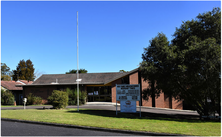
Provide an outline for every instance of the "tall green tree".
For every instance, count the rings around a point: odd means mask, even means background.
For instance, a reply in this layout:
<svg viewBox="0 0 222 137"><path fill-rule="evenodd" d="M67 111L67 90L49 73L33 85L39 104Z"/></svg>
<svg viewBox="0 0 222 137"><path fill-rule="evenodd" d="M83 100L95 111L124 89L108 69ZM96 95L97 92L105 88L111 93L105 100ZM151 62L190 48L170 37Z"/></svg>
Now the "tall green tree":
<svg viewBox="0 0 222 137"><path fill-rule="evenodd" d="M149 85L146 89L143 90L143 96L142 96L144 100L149 100L149 97L151 97L152 101L152 107L155 107L155 98L159 97L160 94L162 89L155 85L157 84L156 80L158 80L162 78L162 74L158 73L157 68L154 66L158 66L161 63L159 62L163 63L163 62L167 64L166 60L166 56L165 54L169 51L168 46L169 48L169 42L166 37L163 33L159 33L158 36L149 41L150 42L150 46L148 48L144 48L144 54L142 54L142 57L143 61L140 65L141 74L145 81L146 81L150 84ZM157 77L158 74L158 79Z"/></svg>
<svg viewBox="0 0 222 137"><path fill-rule="evenodd" d="M73 70L68 70L70 71L65 73L67 74L77 73L77 70L75 69L71 69ZM87 73L88 71L84 69L79 69L78 73Z"/></svg>
<svg viewBox="0 0 222 137"><path fill-rule="evenodd" d="M6 81L10 81L11 79L12 72L11 72L9 67L4 63L1 63L1 80Z"/></svg>
<svg viewBox="0 0 222 137"><path fill-rule="evenodd" d="M26 61L24 60L20 60L20 62L19 62L17 67L16 70L13 70L13 80L17 81L18 79L32 81L35 79L34 70L35 70L31 60L30 59Z"/></svg>
<svg viewBox="0 0 222 137"><path fill-rule="evenodd" d="M31 60L27 60L26 63L26 69L25 78L29 81L33 81L35 78L34 69L35 71L34 66L35 65L33 65Z"/></svg>
<svg viewBox="0 0 222 137"><path fill-rule="evenodd" d="M221 116L221 87L220 85L221 77L221 13L220 8L214 8L212 11L198 15L195 20L187 21L182 24L180 28L177 28L174 34L174 38L170 44L165 35L160 32L155 38L150 41L150 46L144 49L144 53L142 55L143 62L140 65L140 69L145 80L155 80L156 84L154 92L158 95L160 90L162 90L167 94L172 96L179 100L186 100L200 115L200 116L204 115L208 116L212 112L217 111Z"/></svg>

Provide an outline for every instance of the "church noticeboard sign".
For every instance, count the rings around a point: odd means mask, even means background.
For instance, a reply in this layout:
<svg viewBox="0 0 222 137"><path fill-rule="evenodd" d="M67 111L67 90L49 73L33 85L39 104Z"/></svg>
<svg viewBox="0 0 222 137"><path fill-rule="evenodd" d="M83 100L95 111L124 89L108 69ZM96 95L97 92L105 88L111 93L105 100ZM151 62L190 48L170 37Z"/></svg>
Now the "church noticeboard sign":
<svg viewBox="0 0 222 137"><path fill-rule="evenodd" d="M121 111L122 112L130 112L135 113L136 111L136 101L132 101L126 100L128 101L120 101Z"/></svg>
<svg viewBox="0 0 222 137"><path fill-rule="evenodd" d="M127 84L118 84L120 85L116 85L116 102L119 101L120 101L120 112L133 113L137 113L136 106L136 101L141 101L140 98L140 84L131 84L133 85ZM117 104L116 106L116 116L117 114ZM141 105L140 107L140 117L141 115Z"/></svg>
<svg viewBox="0 0 222 137"><path fill-rule="evenodd" d="M131 85L127 84L123 84L119 85L116 85L116 100L119 101L128 101L126 100L135 101L140 101L140 85L138 84Z"/></svg>

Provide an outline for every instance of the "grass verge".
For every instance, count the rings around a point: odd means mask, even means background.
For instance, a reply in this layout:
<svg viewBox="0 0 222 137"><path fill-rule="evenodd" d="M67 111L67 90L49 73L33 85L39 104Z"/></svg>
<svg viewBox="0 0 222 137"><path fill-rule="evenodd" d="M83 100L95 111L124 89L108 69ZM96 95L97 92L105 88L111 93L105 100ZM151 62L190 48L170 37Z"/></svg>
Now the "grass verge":
<svg viewBox="0 0 222 137"><path fill-rule="evenodd" d="M24 110L1 110L1 118L9 118L14 119L34 121L65 124L85 126L98 127L114 129L119 129L137 131L152 132L163 133L182 134L196 136L221 136L221 122L209 122L197 120L176 119L170 118L159 118L139 117L132 114L119 113L117 117L115 111L103 110L80 109L79 113L76 109L67 109L61 110L45 109L47 110L39 109L28 109Z"/></svg>
<svg viewBox="0 0 222 137"><path fill-rule="evenodd" d="M18 106L10 105L1 105L1 107L22 107L22 105L16 105Z"/></svg>
<svg viewBox="0 0 222 137"><path fill-rule="evenodd" d="M25 105L15 105L17 106L11 105L1 105L1 107L23 107ZM29 106L53 106L51 105L28 105ZM27 104L26 106L27 108Z"/></svg>

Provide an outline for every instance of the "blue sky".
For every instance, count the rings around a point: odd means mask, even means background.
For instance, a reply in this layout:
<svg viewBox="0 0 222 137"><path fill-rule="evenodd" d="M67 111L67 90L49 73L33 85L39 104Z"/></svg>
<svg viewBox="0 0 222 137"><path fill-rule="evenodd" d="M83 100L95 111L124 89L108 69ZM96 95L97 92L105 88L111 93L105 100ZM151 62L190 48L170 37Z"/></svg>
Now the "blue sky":
<svg viewBox="0 0 222 137"><path fill-rule="evenodd" d="M144 48L149 46L149 40L157 36L158 32L162 32L171 40L177 26L179 28L183 21L194 19L200 13L210 11L215 7L221 7L221 1L216 1L212 2L208 1L145 1L135 2L137 1L98 1L94 2L86 1L81 2L75 1L22 1L1 1L1 62L9 66L11 70L15 69L21 59L27 60L30 59L33 63L35 69L44 74L63 74L72 69L77 69L76 41L77 37L76 16L78 10L79 30L79 68L85 68L89 73L104 72L117 72L122 69L128 71L135 69L142 60L141 58Z"/></svg>

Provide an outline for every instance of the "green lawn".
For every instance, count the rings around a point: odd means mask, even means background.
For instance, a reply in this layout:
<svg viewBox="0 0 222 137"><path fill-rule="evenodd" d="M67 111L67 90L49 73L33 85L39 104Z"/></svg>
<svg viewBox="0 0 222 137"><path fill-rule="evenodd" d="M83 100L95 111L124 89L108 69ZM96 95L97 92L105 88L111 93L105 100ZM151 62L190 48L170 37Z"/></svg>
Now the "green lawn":
<svg viewBox="0 0 222 137"><path fill-rule="evenodd" d="M24 107L24 105L19 105L13 106L15 105L1 105L1 107ZM51 105L28 105L29 106L53 106ZM27 104L26 106L27 108Z"/></svg>
<svg viewBox="0 0 222 137"><path fill-rule="evenodd" d="M197 120L184 120L168 118L153 118L145 117L139 118L141 117L124 113L120 113L116 117L116 112L107 110L98 110L82 109L78 112L74 109L55 110L53 109L40 110L36 109L28 109L24 110L1 110L1 118L8 118L24 120L37 121L54 123L58 123L74 125L89 126L96 127L100 127L114 129L118 129L138 131L166 133L181 134L197 136L221 136L221 122L209 122Z"/></svg>
<svg viewBox="0 0 222 137"><path fill-rule="evenodd" d="M1 107L22 107L22 105L16 105L18 106L10 105L1 105Z"/></svg>

